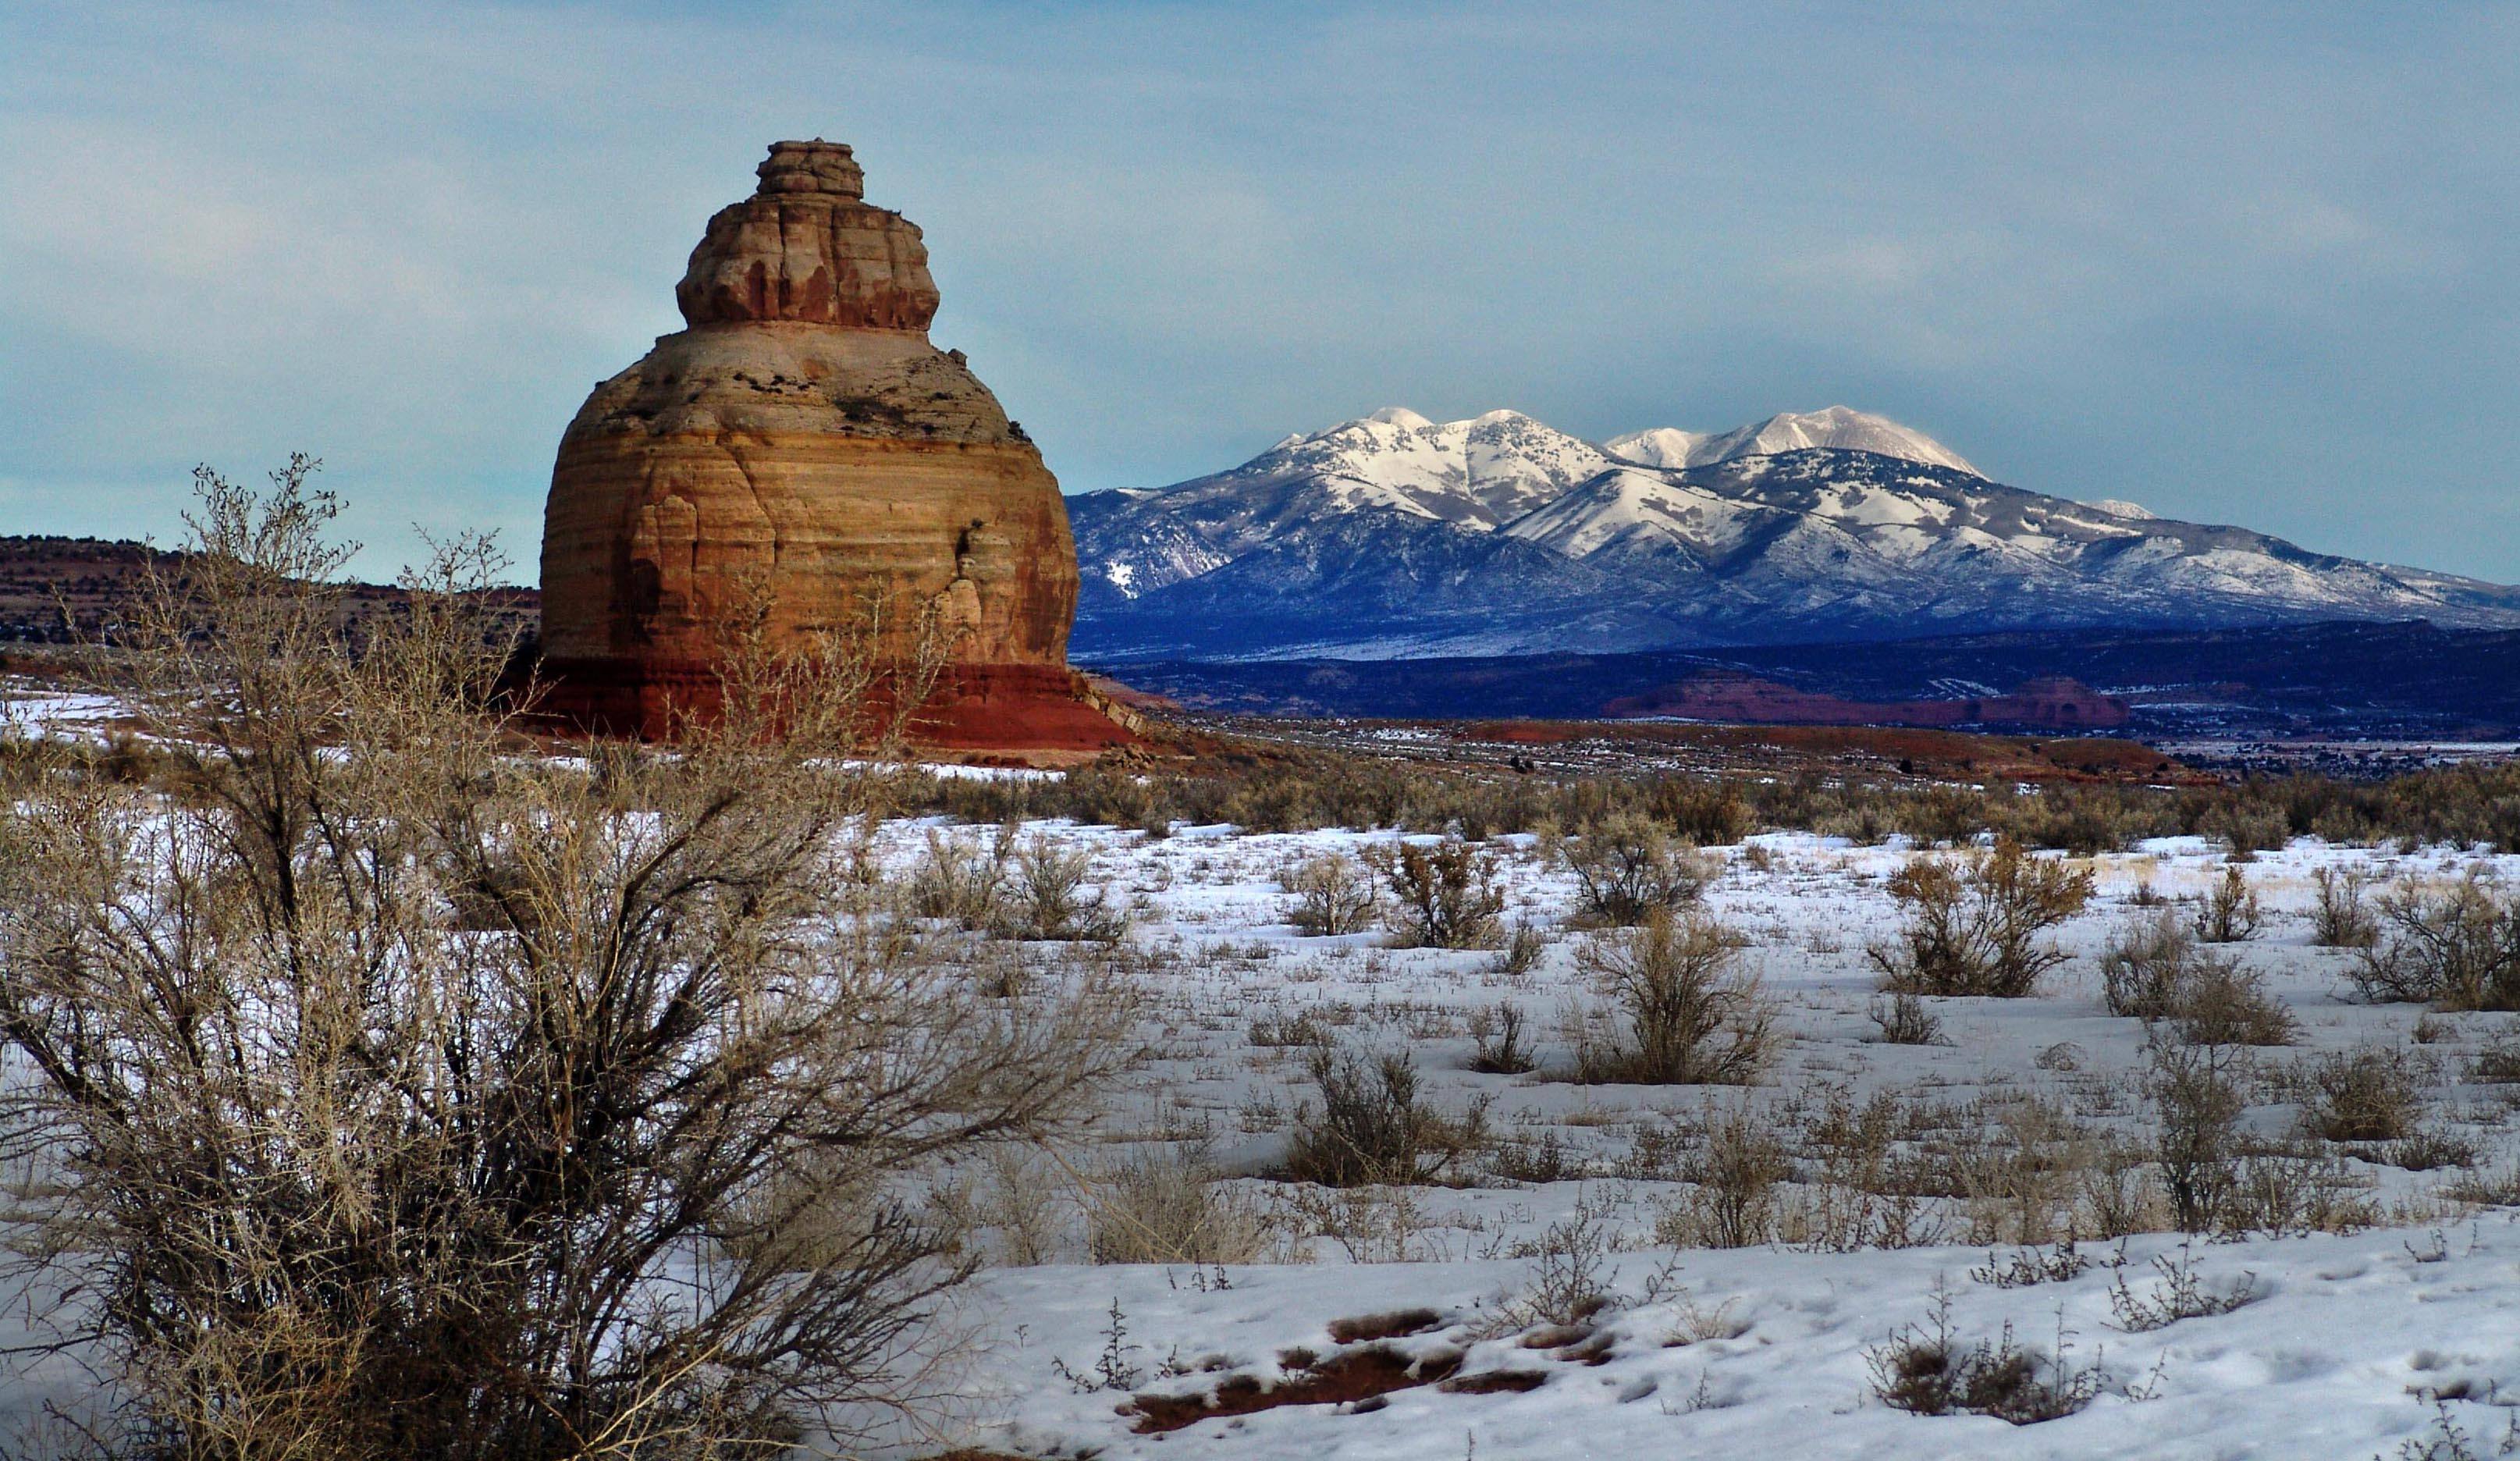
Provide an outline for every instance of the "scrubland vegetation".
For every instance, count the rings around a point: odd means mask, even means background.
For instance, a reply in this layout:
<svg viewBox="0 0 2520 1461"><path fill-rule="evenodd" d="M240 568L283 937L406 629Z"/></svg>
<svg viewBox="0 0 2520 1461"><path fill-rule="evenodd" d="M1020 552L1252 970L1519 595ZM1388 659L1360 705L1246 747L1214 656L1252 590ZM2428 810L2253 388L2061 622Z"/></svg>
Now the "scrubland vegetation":
<svg viewBox="0 0 2520 1461"><path fill-rule="evenodd" d="M798 660L729 630L726 720L668 751L539 739L494 626L469 616L486 547L452 545L398 618L342 639L327 603L329 503L292 472L264 497L206 481L195 575L135 603L109 667L125 734L11 737L0 759L0 1039L7 1043L8 1231L42 1345L81 1365L46 1443L101 1456L707 1457L871 1444L896 1453L1135 1454L1239 1438L1302 1454L1532 1454L1602 1377L1590 1418L1638 1445L1755 1438L1800 1414L1847 1427L1814 1454L2001 1455L1961 1414L2093 1438L2221 1435L2237 1393L2159 1334L2249 1349L2319 1293L2512 1259L2485 1225L2520 1200L2520 772L2472 766L2365 787L2303 780L2215 788L1920 786L1905 779L1546 778L1233 745L1050 774L908 769L857 708L872 666L840 637ZM2491 1431L2444 1374L2469 1360L2413 1354L2361 1404L2350 1454Z"/></svg>

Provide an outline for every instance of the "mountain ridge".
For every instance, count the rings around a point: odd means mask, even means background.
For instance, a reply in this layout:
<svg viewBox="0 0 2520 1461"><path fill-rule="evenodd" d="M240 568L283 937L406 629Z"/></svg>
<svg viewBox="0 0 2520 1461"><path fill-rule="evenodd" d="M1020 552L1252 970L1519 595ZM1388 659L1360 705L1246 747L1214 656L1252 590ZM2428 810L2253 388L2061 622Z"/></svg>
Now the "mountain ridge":
<svg viewBox="0 0 2520 1461"><path fill-rule="evenodd" d="M1776 416L1725 434L1655 429L1593 443L1510 410L1442 424L1396 406L1315 433L1292 434L1238 467L1158 489L1087 493L1069 499L1083 580L1075 652L1102 660L1409 657L1697 648L2080 626L2209 626L2336 619L2432 618L2466 627L2520 626L2520 588L2312 551L2249 528L2164 519L2126 501L2086 503L1995 481L1926 434L1846 407Z"/></svg>

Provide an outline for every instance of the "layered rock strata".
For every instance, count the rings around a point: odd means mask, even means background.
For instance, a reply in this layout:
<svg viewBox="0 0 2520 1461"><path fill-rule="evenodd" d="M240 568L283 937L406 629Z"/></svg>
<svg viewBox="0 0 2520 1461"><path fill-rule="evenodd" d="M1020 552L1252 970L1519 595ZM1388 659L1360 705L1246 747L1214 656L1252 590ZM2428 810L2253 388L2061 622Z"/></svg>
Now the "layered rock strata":
<svg viewBox="0 0 2520 1461"><path fill-rule="evenodd" d="M675 294L687 327L594 391L562 435L547 508L542 559L544 662L555 711L593 730L667 734L680 713L707 714L730 618L761 613L775 641L875 629L878 655L908 660L925 639L943 649L947 668L916 726L922 740L950 747L1087 749L1135 739L1093 701L1063 659L1078 587L1073 546L1059 489L1035 447L955 351L939 351L925 333L940 302L919 227L863 200L862 171L846 146L817 141L774 144L753 196L713 215Z"/></svg>

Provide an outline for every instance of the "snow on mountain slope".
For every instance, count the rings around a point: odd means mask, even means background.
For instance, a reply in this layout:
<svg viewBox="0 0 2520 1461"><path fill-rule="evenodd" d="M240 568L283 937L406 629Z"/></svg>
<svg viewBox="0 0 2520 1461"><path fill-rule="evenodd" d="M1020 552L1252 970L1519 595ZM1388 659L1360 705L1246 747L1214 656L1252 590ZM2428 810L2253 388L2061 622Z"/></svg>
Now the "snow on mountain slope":
<svg viewBox="0 0 2520 1461"><path fill-rule="evenodd" d="M1697 433L1672 428L1657 428L1611 437L1602 444L1611 454L1642 465L1680 469L1692 465L1692 457L1702 445L1713 438L1714 434Z"/></svg>
<svg viewBox="0 0 2520 1461"><path fill-rule="evenodd" d="M1839 405L1809 413L1784 413L1722 434L1700 434L1663 428L1613 437L1603 444L1612 454L1648 465L1675 468L1696 467L1742 457L1816 448L1864 451L1984 476L1959 455L1924 434L1884 418Z"/></svg>
<svg viewBox="0 0 2520 1461"><path fill-rule="evenodd" d="M2179 523L2121 502L2082 503L1994 482L1924 434L1846 408L1778 417L1713 437L1666 429L1614 438L1605 450L1512 411L1441 424L1398 407L1315 434L1292 435L1237 469L1157 490L1090 493L1068 500L1084 578L1074 647L1081 657L1250 659L1296 653L1382 658L1395 655L1655 649L2109 624L2199 627L2283 620L2425 618L2451 625L2520 625L2520 589L2319 554L2242 527ZM1890 449L1787 444L1819 437Z"/></svg>
<svg viewBox="0 0 2520 1461"><path fill-rule="evenodd" d="M1729 549L1752 525L1776 515L1662 474L1625 468L1606 471L1505 527L1511 536L1546 546L1570 558L1624 557L1641 550L1658 553L1677 547L1698 561Z"/></svg>
<svg viewBox="0 0 2520 1461"><path fill-rule="evenodd" d="M1291 435L1238 468L1150 492L1097 492L1070 501L1089 598L1105 593L1133 599L1210 571L1304 524L1354 514L1418 518L1484 532L1562 494L1566 488L1614 465L1599 448L1512 411L1496 410L1472 419L1439 424L1406 408L1390 407L1314 434Z"/></svg>
<svg viewBox="0 0 2520 1461"><path fill-rule="evenodd" d="M1385 507L1474 526L1492 527L1554 497L1570 486L1613 465L1602 449L1511 410L1494 410L1472 419L1438 424L1404 408L1391 407L1310 435L1294 436L1230 472L1162 489L1166 496L1193 498L1297 479L1324 484L1346 507Z"/></svg>

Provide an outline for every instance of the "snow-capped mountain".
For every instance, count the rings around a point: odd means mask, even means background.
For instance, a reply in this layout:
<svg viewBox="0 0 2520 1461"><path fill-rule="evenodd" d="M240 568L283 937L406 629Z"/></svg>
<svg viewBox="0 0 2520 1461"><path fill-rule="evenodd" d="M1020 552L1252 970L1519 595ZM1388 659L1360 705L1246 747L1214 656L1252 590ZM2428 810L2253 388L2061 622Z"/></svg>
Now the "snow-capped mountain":
<svg viewBox="0 0 2520 1461"><path fill-rule="evenodd" d="M2520 626L2520 589L2318 554L2244 528L2175 523L2127 502L2080 503L1993 482L1933 437L1878 417L1834 406L1712 434L1658 429L1593 444L1508 410L1442 425L1398 407L1282 442L1238 468L1161 489L1087 493L1069 500L1084 582L1073 647L1081 659L1253 659L1664 649L2088 625L2197 626L2320 619L2430 619L2443 624Z"/></svg>
<svg viewBox="0 0 2520 1461"><path fill-rule="evenodd" d="M1672 468L1695 467L1741 457L1809 449L1855 450L1895 457L1981 477L1985 474L1934 438L1882 417L1833 405L1814 413L1783 413L1729 432L1703 434L1665 427L1613 437L1603 444L1612 454L1647 465Z"/></svg>
<svg viewBox="0 0 2520 1461"><path fill-rule="evenodd" d="M1422 520L1473 532L1489 532L1616 465L1601 448L1508 410L1440 425L1405 408L1389 408L1310 435L1290 435L1238 468L1151 492L1087 495L1070 501L1071 513L1121 506L1100 500L1113 496L1136 508L1129 528L1099 538L1090 554L1080 541L1080 566L1091 579L1132 600L1203 574L1307 528L1360 515Z"/></svg>

